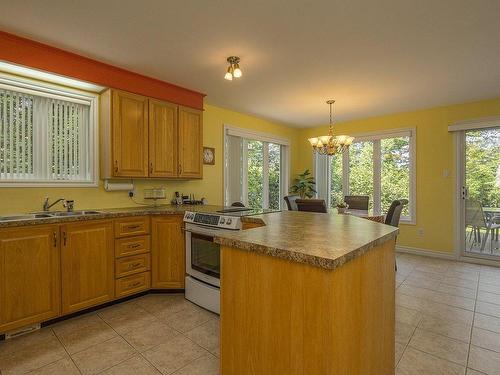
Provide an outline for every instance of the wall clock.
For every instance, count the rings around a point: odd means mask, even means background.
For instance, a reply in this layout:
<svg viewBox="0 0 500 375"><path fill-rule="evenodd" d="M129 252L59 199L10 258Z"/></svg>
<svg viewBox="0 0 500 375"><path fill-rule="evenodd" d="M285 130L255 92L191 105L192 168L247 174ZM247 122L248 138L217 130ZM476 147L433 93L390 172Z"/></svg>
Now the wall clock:
<svg viewBox="0 0 500 375"><path fill-rule="evenodd" d="M203 163L206 164L211 165L215 165L215 148L205 147L204 146L203 153Z"/></svg>

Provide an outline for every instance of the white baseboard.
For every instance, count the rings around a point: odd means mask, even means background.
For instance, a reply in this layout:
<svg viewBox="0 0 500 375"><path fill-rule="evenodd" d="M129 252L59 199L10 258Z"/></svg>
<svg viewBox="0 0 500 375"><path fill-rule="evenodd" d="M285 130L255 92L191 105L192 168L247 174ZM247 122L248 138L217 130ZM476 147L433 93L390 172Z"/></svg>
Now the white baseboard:
<svg viewBox="0 0 500 375"><path fill-rule="evenodd" d="M401 253L405 253L424 256L444 259L451 260L457 260L455 254L446 253L442 252L434 251L423 249L396 245L396 252Z"/></svg>

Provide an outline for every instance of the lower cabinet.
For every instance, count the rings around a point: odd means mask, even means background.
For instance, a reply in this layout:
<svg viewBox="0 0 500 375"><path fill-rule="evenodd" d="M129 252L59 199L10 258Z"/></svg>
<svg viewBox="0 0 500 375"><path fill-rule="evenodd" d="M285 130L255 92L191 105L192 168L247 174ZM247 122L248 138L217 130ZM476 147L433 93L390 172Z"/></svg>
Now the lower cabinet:
<svg viewBox="0 0 500 375"><path fill-rule="evenodd" d="M115 261L114 250L113 221L109 220L105 221L92 221L66 224L61 226L62 305L62 313L64 314L80 310L114 300L114 265Z"/></svg>
<svg viewBox="0 0 500 375"><path fill-rule="evenodd" d="M182 230L183 216L177 215L160 216L152 217L152 235L152 288L176 289L180 289L184 288L185 272L185 253L184 234Z"/></svg>
<svg viewBox="0 0 500 375"><path fill-rule="evenodd" d="M25 228L0 229L0 333L57 317L60 313L61 306L60 295L60 262L59 225L48 225Z"/></svg>

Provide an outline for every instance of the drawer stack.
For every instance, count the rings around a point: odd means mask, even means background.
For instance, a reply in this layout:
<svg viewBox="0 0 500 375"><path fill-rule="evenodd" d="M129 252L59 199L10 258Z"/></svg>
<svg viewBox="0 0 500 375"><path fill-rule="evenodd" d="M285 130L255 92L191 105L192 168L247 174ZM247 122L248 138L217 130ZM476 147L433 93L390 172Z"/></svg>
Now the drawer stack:
<svg viewBox="0 0 500 375"><path fill-rule="evenodd" d="M151 284L151 249L150 226L150 220L148 216L140 216L138 217L131 217L115 220L115 242L114 246L115 250L115 297L119 298L143 291L149 289Z"/></svg>

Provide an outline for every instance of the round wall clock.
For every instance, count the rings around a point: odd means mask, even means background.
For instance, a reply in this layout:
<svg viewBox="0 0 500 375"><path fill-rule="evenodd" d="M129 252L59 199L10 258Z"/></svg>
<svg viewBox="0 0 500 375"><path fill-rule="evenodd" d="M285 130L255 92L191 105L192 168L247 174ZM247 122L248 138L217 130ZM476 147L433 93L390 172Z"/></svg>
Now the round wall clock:
<svg viewBox="0 0 500 375"><path fill-rule="evenodd" d="M213 148L208 147L204 147L203 152L203 160L204 164L213 165L215 164L215 149Z"/></svg>

